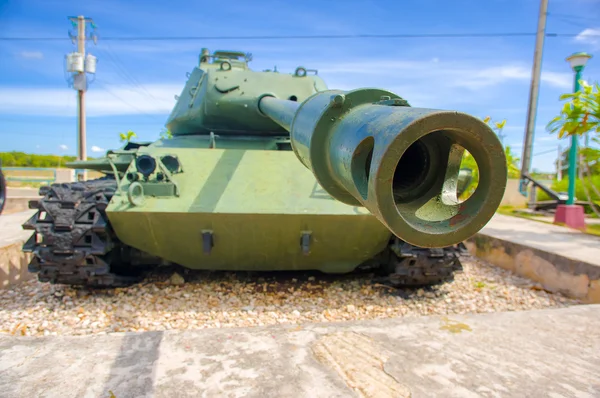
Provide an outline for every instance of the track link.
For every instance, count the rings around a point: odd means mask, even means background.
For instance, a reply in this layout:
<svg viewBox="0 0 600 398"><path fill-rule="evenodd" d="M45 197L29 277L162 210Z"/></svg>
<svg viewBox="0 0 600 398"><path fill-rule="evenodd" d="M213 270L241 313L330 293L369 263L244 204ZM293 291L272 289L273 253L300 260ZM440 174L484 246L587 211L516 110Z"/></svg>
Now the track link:
<svg viewBox="0 0 600 398"><path fill-rule="evenodd" d="M404 242L397 238L393 238L386 256L379 259L380 266L378 272L379 277L374 279L378 282L398 288L412 288L432 286L452 281L456 273L464 271L460 258L470 255L463 243L443 248L420 248Z"/></svg>
<svg viewBox="0 0 600 398"><path fill-rule="evenodd" d="M23 246L23 251L32 253L33 257L29 265L29 272L38 273L38 281L72 285L83 285L91 287L115 287L124 286L137 282L141 276L120 270L123 248L111 229L105 211L118 185L112 176L108 177L82 182L54 184L40 188L39 193L44 198L29 202L29 208L38 210L22 227L27 230L34 230L33 234Z"/></svg>

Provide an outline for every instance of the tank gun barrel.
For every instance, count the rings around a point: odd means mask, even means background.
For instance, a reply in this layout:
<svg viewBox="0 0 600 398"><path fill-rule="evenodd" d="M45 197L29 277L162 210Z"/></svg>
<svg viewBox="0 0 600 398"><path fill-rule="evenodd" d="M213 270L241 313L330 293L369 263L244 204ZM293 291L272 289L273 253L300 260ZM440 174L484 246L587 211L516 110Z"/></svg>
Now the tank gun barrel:
<svg viewBox="0 0 600 398"><path fill-rule="evenodd" d="M350 91L330 90L318 92L301 103L278 99L268 93L259 99L258 108L265 115L288 131L293 149L297 157L315 176L321 186L334 198L349 205L365 207L396 236L413 245L423 247L444 247L459 243L472 236L485 226L499 206L505 190L507 178L507 166L504 150L496 135L486 123L472 116L461 112L410 107L407 102L393 93L384 90L367 88ZM465 150L472 154L478 166L479 181L475 191L466 201L460 201L457 192L461 161Z"/></svg>

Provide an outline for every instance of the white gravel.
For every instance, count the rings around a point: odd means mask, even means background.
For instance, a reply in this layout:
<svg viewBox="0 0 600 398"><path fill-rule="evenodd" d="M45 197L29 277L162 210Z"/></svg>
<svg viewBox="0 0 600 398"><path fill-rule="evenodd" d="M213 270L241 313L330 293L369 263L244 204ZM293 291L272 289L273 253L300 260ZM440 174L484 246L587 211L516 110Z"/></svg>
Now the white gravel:
<svg viewBox="0 0 600 398"><path fill-rule="evenodd" d="M575 305L580 302L546 292L538 285L476 259L463 261L464 271L456 276L455 281L429 289L398 290L373 283L368 275L330 276L319 274L286 274L277 278L255 276L241 280L241 274L200 274L202 279L180 284L167 276L127 288L92 291L30 281L10 289L0 291L0 333L15 335L79 335L156 330L243 327L288 323L295 324L427 315L438 315L527 310Z"/></svg>

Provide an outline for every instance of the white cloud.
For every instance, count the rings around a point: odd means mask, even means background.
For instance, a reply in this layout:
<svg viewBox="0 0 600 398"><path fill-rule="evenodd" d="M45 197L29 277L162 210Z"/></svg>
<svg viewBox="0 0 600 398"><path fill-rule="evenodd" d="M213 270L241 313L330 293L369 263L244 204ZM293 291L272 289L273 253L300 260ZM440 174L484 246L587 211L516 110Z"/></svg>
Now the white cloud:
<svg viewBox="0 0 600 398"><path fill-rule="evenodd" d="M510 64L486 67L479 62L455 62L434 59L425 61L404 60L358 61L350 63L328 61L318 71L330 88L349 89L365 86L382 86L408 99L413 106L442 107L479 104L484 98L496 95L482 88L501 87L504 83L516 82L525 86L529 84L531 69L520 64ZM174 95L180 95L183 86L183 82L144 84L143 90L132 86L104 86L100 80L91 85L86 95L86 111L88 116L128 115L141 114L154 115L158 124L163 123L164 116L171 112L175 104ZM75 91L69 88L0 87L0 113L18 115L40 115L75 116L77 107ZM572 73L544 71L541 78L542 83L563 89L572 87Z"/></svg>
<svg viewBox="0 0 600 398"><path fill-rule="evenodd" d="M579 41L579 42L591 44L595 46L600 45L600 28L587 28L581 32L575 37L575 41Z"/></svg>
<svg viewBox="0 0 600 398"><path fill-rule="evenodd" d="M379 61L359 61L347 63L331 63L331 66L319 67L318 69L319 73L329 74L330 73L342 73L361 74L374 75L391 73L395 71L404 70L408 71L413 70L420 70L428 63L417 61L387 60L383 60ZM313 64L317 64L314 61Z"/></svg>
<svg viewBox="0 0 600 398"><path fill-rule="evenodd" d="M522 66L508 65L504 66L484 68L478 71L466 70L459 71L460 78L453 82L453 85L466 87L476 89L497 85L511 80L524 81L529 81L532 76L532 71ZM541 81L555 87L562 88L570 88L572 84L571 80L573 76L569 73L565 72L564 73L543 71L540 78Z"/></svg>
<svg viewBox="0 0 600 398"><path fill-rule="evenodd" d="M68 146L64 144L60 144L62 145L59 145L59 148L62 150L68 150Z"/></svg>
<svg viewBox="0 0 600 398"><path fill-rule="evenodd" d="M170 113L175 104L174 95L180 95L183 85L179 84L149 84L143 86L145 90L124 86L112 88L107 91L92 85L86 93L86 112L89 117L113 115L149 114L164 115ZM77 108L76 93L73 89L66 88L0 87L0 113L9 114L27 114L63 116L75 116ZM157 116L157 124L161 118Z"/></svg>
<svg viewBox="0 0 600 398"><path fill-rule="evenodd" d="M572 88L573 82L573 76L571 73L553 72L542 72L541 76L541 80L553 86L561 88Z"/></svg>
<svg viewBox="0 0 600 398"><path fill-rule="evenodd" d="M23 58L32 59L42 59L44 58L44 54L42 52L38 51L21 51L18 55Z"/></svg>
<svg viewBox="0 0 600 398"><path fill-rule="evenodd" d="M463 63L441 62L437 57L428 62L414 61L383 60L378 62L355 62L346 64L342 63L336 64L330 67L319 68L319 73L327 74L342 73L372 75L389 75L396 74L402 71L413 79L419 80L423 79L441 81L444 85L452 87L461 87L471 89L479 89L494 86L510 81L517 81L528 82L531 78L531 69L519 64L510 64L499 66L486 67L481 65L471 66L475 63L467 65ZM541 75L541 81L555 87L562 88L570 88L572 84L572 74L567 72L561 72L543 71Z"/></svg>
<svg viewBox="0 0 600 398"><path fill-rule="evenodd" d="M508 126L508 125L504 127L504 132L509 131L520 132L524 134L526 126L522 125L518 126ZM534 131L537 133L546 131L546 125L542 124L538 124L534 126Z"/></svg>
<svg viewBox="0 0 600 398"><path fill-rule="evenodd" d="M96 146L92 146L91 149L92 152L104 152L105 150L103 148Z"/></svg>

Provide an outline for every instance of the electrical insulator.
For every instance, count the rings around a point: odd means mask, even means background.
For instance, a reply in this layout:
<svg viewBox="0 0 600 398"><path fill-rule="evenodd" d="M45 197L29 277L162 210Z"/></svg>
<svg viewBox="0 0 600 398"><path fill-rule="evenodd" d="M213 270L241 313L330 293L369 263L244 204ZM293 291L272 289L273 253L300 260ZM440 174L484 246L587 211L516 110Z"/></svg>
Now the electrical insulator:
<svg viewBox="0 0 600 398"><path fill-rule="evenodd" d="M85 70L87 73L94 74L96 73L96 69L97 59L96 57L90 54L87 54L85 58Z"/></svg>
<svg viewBox="0 0 600 398"><path fill-rule="evenodd" d="M80 73L84 72L84 62L83 58L81 54L77 52L73 52L66 55L67 63L67 71L70 72L76 72Z"/></svg>

